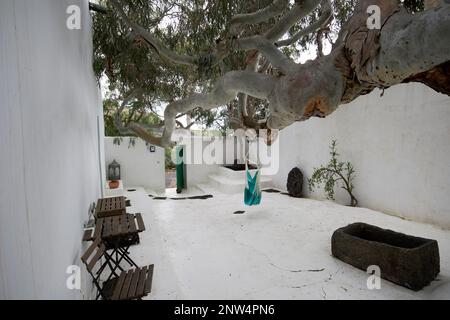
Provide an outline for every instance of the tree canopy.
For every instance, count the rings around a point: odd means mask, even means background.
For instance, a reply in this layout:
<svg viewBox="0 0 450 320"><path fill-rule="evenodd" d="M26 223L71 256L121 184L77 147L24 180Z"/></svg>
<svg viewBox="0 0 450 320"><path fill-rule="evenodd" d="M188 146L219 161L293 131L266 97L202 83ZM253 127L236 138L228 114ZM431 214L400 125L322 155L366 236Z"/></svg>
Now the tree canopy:
<svg viewBox="0 0 450 320"><path fill-rule="evenodd" d="M94 13L94 69L98 78L107 79L109 96L105 103L108 124L114 123L118 129L107 130L114 134L124 134L132 132L144 138L149 136L142 131L159 132L165 123L165 132L171 133L166 117L178 127L187 127L177 119L184 115L188 115L188 127L195 123L224 130L228 128L266 128L269 115L275 118L273 109L268 98L268 91L261 94L248 94L260 88L238 88L222 99L206 102L207 94L218 90L217 81L245 79L249 71L269 76L271 81L289 73L283 67L292 66L288 61L299 62L304 55L311 56L311 48L319 59L331 51L335 52L340 43L340 35L361 1L353 0L275 0L214 0L100 0L99 4L106 8L106 13ZM405 0L400 2L410 15L422 11L424 7L423 0ZM250 76L246 81L263 84L264 80ZM195 99L187 107L176 102ZM176 112L172 112L172 108L165 108L166 104L177 105ZM236 71L241 71L238 78L230 76ZM349 95L352 98L370 87ZM396 0L390 0L386 3L396 3ZM338 101L346 101L341 95ZM285 127L278 122L276 127ZM398 14L394 9L390 14ZM277 47L276 53L271 46Z"/></svg>
<svg viewBox="0 0 450 320"><path fill-rule="evenodd" d="M141 113L154 114L145 125L162 125L162 116L158 107L172 101L184 98L193 92L208 92L217 78L231 70L241 70L246 68L248 58L243 51L232 52L221 63L212 66L208 64L208 56L211 50L222 37L226 36L232 17L237 14L256 11L270 4L271 0L244 1L240 0L175 0L171 1L135 0L120 1L126 14L145 29L152 30L168 48L181 54L195 55L204 54L196 67L186 66L169 63L160 57L153 48L138 41L130 33L130 29L108 0L102 0L98 3L107 8L106 14L96 12L93 17L94 37L94 69L98 79L106 78L109 94L105 102L107 134L116 135L121 134L114 126L114 116L123 101L136 90L143 91L138 99L134 99L127 105L125 123L136 121L142 122L145 117ZM191 119L206 128L214 127L223 131L233 126L230 121L239 121L238 127L242 126L242 116L237 108L237 100L217 110L193 110L190 114ZM333 0L335 18L327 35L329 39L336 38L341 26L348 18L354 7L354 0ZM294 46L286 47L282 50L291 57L297 58L311 46L317 47L317 35L306 35ZM263 23L244 27L243 36L266 32L275 23L276 17ZM303 19L289 31L290 36L317 20L321 10L317 10L314 14ZM254 106L253 115L256 119L265 117L267 112L267 103L253 99L249 102Z"/></svg>

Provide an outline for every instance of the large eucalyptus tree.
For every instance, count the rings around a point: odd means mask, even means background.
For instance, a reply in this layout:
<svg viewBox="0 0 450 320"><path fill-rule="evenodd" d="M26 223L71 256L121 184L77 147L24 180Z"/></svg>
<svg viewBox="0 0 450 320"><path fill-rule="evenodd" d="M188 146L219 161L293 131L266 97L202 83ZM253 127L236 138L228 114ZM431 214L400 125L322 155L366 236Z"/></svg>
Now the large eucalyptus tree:
<svg viewBox="0 0 450 320"><path fill-rule="evenodd" d="M200 18L192 14L191 18L204 21L205 15L215 13L213 29L207 23L201 25L179 20L182 28L196 26L197 30L188 30L193 38L206 35L217 39L214 43L206 41L203 46L187 37L177 39L178 35L143 26L153 23L144 12L141 16L131 15L145 0L108 0L109 6L125 25L120 34L151 50L137 55L136 61L129 61L130 72L125 76L133 78L122 91L132 94L123 104L122 108L132 99L151 97L161 99L173 100L164 109L164 128L159 136L134 120L127 123L127 128L148 142L162 146L170 146L172 133L177 125L177 116L199 110L207 111L224 106L234 106L242 120L237 124L247 128L282 129L297 121L303 121L313 117L326 117L339 107L377 88L383 89L405 82L421 82L444 94L450 95L450 4L445 0L425 1L427 8L421 12L422 1L378 0L303 0L247 1L175 1L166 6L153 6L161 20L180 11L204 14ZM318 54L315 60L301 64L294 61L295 51L301 41L315 41L318 46ZM166 98L160 94L167 83L157 80L160 74L171 75L175 84L179 86L177 91L167 92ZM379 26L368 24L368 8L374 5L379 8ZM331 53L324 55L322 49L322 37L335 31L337 37L329 37L332 42ZM140 69L140 62L158 60L156 70ZM130 42L124 41L117 48L118 59L128 59L120 53ZM260 104L265 108L262 119L254 116ZM106 74L114 72L106 68ZM244 8L246 13L237 13ZM201 10L191 10L195 6ZM142 63L148 69L148 63ZM117 121L119 128L123 124Z"/></svg>

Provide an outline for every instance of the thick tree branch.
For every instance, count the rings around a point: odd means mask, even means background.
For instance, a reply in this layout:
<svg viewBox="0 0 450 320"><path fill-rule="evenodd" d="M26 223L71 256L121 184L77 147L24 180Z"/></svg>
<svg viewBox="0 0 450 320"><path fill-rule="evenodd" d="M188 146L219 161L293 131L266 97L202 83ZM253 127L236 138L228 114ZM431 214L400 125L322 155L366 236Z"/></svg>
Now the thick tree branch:
<svg viewBox="0 0 450 320"><path fill-rule="evenodd" d="M265 33L263 37L269 41L269 43L274 43L280 38L287 33L292 26L315 10L322 2L325 12L329 4L329 0L298 0L293 8L287 13L270 29ZM237 48L247 50L258 49L260 48L255 47L255 36L250 36L252 37L248 37L232 40L237 43ZM236 48L233 44L232 47Z"/></svg>
<svg viewBox="0 0 450 320"><path fill-rule="evenodd" d="M429 71L450 61L450 52L449 48L450 38L450 5L443 5L436 9L412 15L401 9L397 0L361 0L358 5L353 16L342 34L343 38L331 54L300 66L297 73L280 78L270 102L271 115L268 120L268 127L281 129L297 121L305 120L311 117L326 117L337 109L339 105L352 101L376 88L386 88L413 79L414 75ZM375 4L383 8L383 26L381 30L367 30L366 9L369 4ZM440 75L446 78L449 82L450 74Z"/></svg>
<svg viewBox="0 0 450 320"><path fill-rule="evenodd" d="M264 36L267 39L273 42L275 42L286 34L292 26L315 10L318 6L321 0L300 0L296 1L296 5L274 25Z"/></svg>
<svg viewBox="0 0 450 320"><path fill-rule="evenodd" d="M294 61L289 58L275 46L272 42L261 36L252 36L254 37L249 37L242 41L238 40L239 47L245 50L257 49L267 60L269 60L273 67L277 68L281 72L285 74L291 73L297 71L297 65Z"/></svg>
<svg viewBox="0 0 450 320"><path fill-rule="evenodd" d="M263 22L282 13L287 6L290 0L275 0L273 3L266 7L253 13L245 14L240 14L236 15L231 19L230 24L230 34L236 35L238 30L241 25L255 24Z"/></svg>
<svg viewBox="0 0 450 320"><path fill-rule="evenodd" d="M108 9L100 5L95 3L89 2L89 10L97 12L102 14L106 14Z"/></svg>
<svg viewBox="0 0 450 320"><path fill-rule="evenodd" d="M187 112L198 107L207 110L219 107L225 105L230 101L234 99L239 92L242 92L261 99L267 99L273 91L275 83L275 79L271 77L253 72L243 71L233 71L226 74L218 80L215 87L211 93L207 94L194 94L182 100L176 101L168 105L165 110L165 126L163 135L161 141L162 146L171 146L171 138L175 125L175 121L177 114Z"/></svg>
<svg viewBox="0 0 450 320"><path fill-rule="evenodd" d="M253 49L248 52L247 51L246 66L246 71L248 71L257 72L257 68L261 57L260 53L257 50ZM240 114L244 119L248 117L248 95L244 93L239 93L238 96L238 106Z"/></svg>
<svg viewBox="0 0 450 320"><path fill-rule="evenodd" d="M331 2L330 0L322 0L321 5L322 13L320 17L316 22L301 30L294 34L292 37L285 40L278 41L274 44L278 47L282 47L291 45L299 40L303 37L318 31L323 28L330 23L333 17Z"/></svg>
<svg viewBox="0 0 450 320"><path fill-rule="evenodd" d="M257 71L259 73L266 73L270 67L271 65L270 61L267 59L266 58L264 62Z"/></svg>
<svg viewBox="0 0 450 320"><path fill-rule="evenodd" d="M135 135L139 137L145 141L150 143L151 144L159 146L162 146L161 139L160 137L157 137L149 132L145 127L140 124L135 122L131 122L128 126L128 127ZM170 147L170 144L166 145Z"/></svg>

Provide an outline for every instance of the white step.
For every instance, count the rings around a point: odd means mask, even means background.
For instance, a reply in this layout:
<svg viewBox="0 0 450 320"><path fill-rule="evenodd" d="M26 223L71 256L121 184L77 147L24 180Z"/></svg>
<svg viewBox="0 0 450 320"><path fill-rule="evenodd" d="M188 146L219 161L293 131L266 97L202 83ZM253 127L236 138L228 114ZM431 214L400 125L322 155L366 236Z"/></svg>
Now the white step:
<svg viewBox="0 0 450 320"><path fill-rule="evenodd" d="M196 187L203 191L203 194L213 194L213 195L218 192L221 192L210 182L205 183L197 184Z"/></svg>

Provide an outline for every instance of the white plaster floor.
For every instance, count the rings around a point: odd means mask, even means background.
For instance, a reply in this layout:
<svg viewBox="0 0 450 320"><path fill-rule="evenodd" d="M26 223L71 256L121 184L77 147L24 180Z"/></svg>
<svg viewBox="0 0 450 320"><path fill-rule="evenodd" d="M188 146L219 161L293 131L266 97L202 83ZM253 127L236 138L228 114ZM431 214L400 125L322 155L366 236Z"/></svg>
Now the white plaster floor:
<svg viewBox="0 0 450 320"><path fill-rule="evenodd" d="M148 299L419 299L450 298L450 231L429 225L408 221L364 208L351 208L325 201L292 198L279 194L264 193L261 206L248 208L243 206L243 194L223 194L213 190L209 192L215 198L206 200L152 200L141 187L135 192L126 192L126 196L131 200L132 207L128 208L128 212L141 212L148 230L141 234L141 244L131 248L131 255L139 265L155 264L153 290ZM413 291L382 280L380 290L369 290L366 285L368 274L336 259L331 256L330 240L333 230L354 222L364 222L412 235L438 240L441 259L441 273L431 285L418 292ZM244 215L233 215L236 210L246 210ZM307 271L324 269L317 272Z"/></svg>

